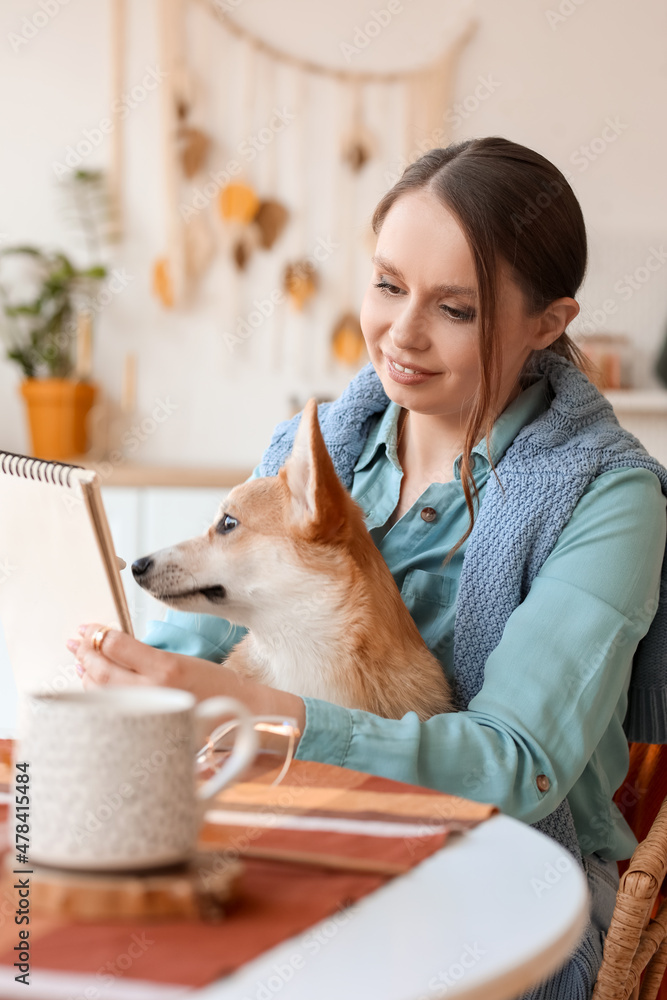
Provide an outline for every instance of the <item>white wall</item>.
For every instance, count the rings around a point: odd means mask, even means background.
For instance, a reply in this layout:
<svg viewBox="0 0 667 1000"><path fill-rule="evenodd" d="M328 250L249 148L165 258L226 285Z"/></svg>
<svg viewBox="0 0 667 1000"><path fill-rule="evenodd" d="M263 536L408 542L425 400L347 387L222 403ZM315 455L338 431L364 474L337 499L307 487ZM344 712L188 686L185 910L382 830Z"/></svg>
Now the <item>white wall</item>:
<svg viewBox="0 0 667 1000"><path fill-rule="evenodd" d="M635 342L638 385L656 384L650 370L667 322L667 266L638 274L638 289L628 297L623 276L641 267L652 249L667 246L667 201L664 178L667 138L663 125L667 94L667 8L658 0L502 0L478 0L479 29L462 56L454 104L476 106L451 133L452 138L498 134L532 146L569 172L587 221L592 256L581 305L610 312L597 327L630 334ZM220 255L208 273L193 308L167 314L150 294L150 262L164 250L166 233L158 87L126 119L126 237L109 261L132 278L98 317L94 374L117 399L125 351L138 351L140 418L149 414L158 399L168 399L178 407L132 457L154 462L253 467L277 421L288 415L290 395L338 394L352 373L328 362L328 338L334 316L343 309L344 252L338 247L322 265L322 294L302 322L286 317L290 365L276 372L270 363L274 316L233 356L222 339L251 308L253 298L265 299L280 283L280 263L267 254L251 263L245 291L235 305L230 264ZM42 0L55 14L23 45L11 39L40 8L37 0L6 0L0 7L0 114L3 155L0 159L0 235L4 243L32 241L79 251L60 219L53 163L109 113L109 7L101 0ZM330 125L336 113L333 87L318 83L305 130L313 211L302 227L295 221L283 238L290 252L308 252L321 239L344 244L364 233L371 210L386 186L385 168L401 159L400 139L385 136L384 161L370 164L362 180L347 222L328 190L335 145ZM199 84L201 119L219 139L210 166L224 165L242 134L233 51L226 35L197 2L191 5L189 43ZM317 34L302 12L303 0L243 0L232 16L296 51L345 66L340 48L380 5L360 0L308 6L338 13ZM358 66L388 67L439 51L445 31L441 0L404 0L402 12L355 61ZM157 64L155 2L131 0L126 81L129 89ZM0 360L0 447L21 452L28 447L23 411L17 394L18 370ZM300 182L294 159L294 134L287 129L257 163L256 182L265 183L274 151L280 194L289 205L297 204ZM361 241L354 264L352 297L357 308L369 275L368 249ZM580 149L602 135L607 119L620 123L618 137L587 163ZM295 101L293 77L286 71L276 78L275 104L288 106ZM370 94L369 125L380 122L383 94L378 87ZM104 166L109 150L107 138L81 166ZM473 98L480 77L493 78L493 93L481 102ZM385 93L390 112L401 113L398 91ZM263 110L257 107L255 122L261 126ZM226 121L233 136L225 142Z"/></svg>

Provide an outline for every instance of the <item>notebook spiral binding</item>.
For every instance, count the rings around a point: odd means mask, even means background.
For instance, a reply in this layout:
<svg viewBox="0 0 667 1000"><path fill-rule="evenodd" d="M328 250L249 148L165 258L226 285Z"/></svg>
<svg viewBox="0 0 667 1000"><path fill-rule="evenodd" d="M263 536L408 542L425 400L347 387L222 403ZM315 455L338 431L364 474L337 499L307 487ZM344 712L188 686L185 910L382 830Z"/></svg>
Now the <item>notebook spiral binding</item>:
<svg viewBox="0 0 667 1000"><path fill-rule="evenodd" d="M14 453L0 452L0 469L3 473L57 485L70 487L72 472L82 468L75 465L34 458Z"/></svg>

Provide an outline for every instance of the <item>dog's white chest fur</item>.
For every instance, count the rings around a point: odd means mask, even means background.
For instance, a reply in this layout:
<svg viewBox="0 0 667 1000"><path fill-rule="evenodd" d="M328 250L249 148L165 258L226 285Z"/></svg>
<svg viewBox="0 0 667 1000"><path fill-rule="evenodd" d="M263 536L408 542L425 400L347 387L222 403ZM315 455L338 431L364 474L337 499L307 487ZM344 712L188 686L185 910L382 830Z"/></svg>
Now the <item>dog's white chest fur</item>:
<svg viewBox="0 0 667 1000"><path fill-rule="evenodd" d="M343 584L325 577L315 578L311 573L282 559L280 569L281 587L270 610L263 608L244 643L244 652L261 673L264 682L278 689L348 705L353 704L344 673L335 667L343 660L342 643L345 637L345 622L341 618L341 611L346 605Z"/></svg>

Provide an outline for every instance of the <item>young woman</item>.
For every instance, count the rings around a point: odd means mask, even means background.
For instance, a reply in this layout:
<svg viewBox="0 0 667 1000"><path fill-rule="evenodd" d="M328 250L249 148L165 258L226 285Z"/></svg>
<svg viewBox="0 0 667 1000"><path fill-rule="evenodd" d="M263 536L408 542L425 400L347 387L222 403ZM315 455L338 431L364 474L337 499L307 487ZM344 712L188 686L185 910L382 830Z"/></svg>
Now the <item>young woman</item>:
<svg viewBox="0 0 667 1000"><path fill-rule="evenodd" d="M667 473L617 423L607 403L586 377L584 360L565 331L580 310L574 298L585 274L587 247L582 211L565 178L549 161L526 147L495 137L461 142L425 153L381 200L372 219L378 242L360 318L371 362L320 420L329 446L337 427L355 414L356 452L338 472L366 513L367 523L425 639L457 691L460 711L420 723L413 712L393 721L243 681L219 663L245 631L217 618L173 612L154 625L143 644L115 631L106 636L102 653L91 648L92 624L69 646L76 652L85 685L155 683L190 689L199 699L218 692L241 697L255 713L294 715L302 729L296 757L342 765L497 804L504 812L542 828L580 856L594 897L590 924L581 946L559 972L528 997L590 998L619 881L615 860L629 857L637 842L611 798L627 773L629 755L623 724L635 651L656 617L666 538ZM281 425L254 475L275 474L289 452L296 420ZM370 382L379 379L387 397L379 411L358 413Z"/></svg>

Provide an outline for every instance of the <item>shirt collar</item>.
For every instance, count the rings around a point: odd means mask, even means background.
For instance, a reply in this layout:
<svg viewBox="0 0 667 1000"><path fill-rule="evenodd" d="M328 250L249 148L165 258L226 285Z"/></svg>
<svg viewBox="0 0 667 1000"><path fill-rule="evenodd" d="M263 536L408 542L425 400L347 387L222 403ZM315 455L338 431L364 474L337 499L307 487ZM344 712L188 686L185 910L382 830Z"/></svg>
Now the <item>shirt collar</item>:
<svg viewBox="0 0 667 1000"><path fill-rule="evenodd" d="M380 420L370 432L354 469L355 472L369 465L383 445L389 460L399 472L403 472L396 451L397 439L397 429L401 408L397 403L390 401Z"/></svg>
<svg viewBox="0 0 667 1000"><path fill-rule="evenodd" d="M522 427L534 420L549 407L551 400L549 384L545 375L529 374L524 377L525 387L505 409L495 421L490 434L490 451L494 466L498 463ZM390 401L380 420L370 433L354 468L355 472L369 465L383 445L387 456L397 471L402 472L396 449L398 421L401 409L397 403ZM471 454L475 455L474 467L490 467L487 452L487 442L485 437L472 448ZM459 480L460 454L454 462L454 475Z"/></svg>

